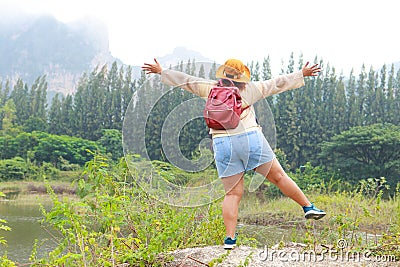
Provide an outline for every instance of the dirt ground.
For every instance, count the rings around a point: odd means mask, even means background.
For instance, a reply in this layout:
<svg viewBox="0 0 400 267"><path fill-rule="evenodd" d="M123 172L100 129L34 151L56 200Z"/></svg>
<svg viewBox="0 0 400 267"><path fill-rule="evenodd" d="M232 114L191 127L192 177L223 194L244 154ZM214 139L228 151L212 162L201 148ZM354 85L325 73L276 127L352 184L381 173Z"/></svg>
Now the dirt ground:
<svg viewBox="0 0 400 267"><path fill-rule="evenodd" d="M340 266L344 267L351 266L366 266L370 267L381 266L400 266L400 262L394 262L394 258L389 256L381 257L373 257L368 252L362 253L358 253L325 248L320 248L319 253L315 253L314 251L306 250L305 245L297 243L289 243L283 248L274 247L270 248L253 248L245 246L240 246L230 251L224 250L222 246L214 246L194 248L189 248L175 251L171 253L174 257L174 261L167 264L166 267L201 267L205 266L222 267L239 267L243 266L256 267L281 267L292 266L296 267L303 266L317 266L315 267Z"/></svg>

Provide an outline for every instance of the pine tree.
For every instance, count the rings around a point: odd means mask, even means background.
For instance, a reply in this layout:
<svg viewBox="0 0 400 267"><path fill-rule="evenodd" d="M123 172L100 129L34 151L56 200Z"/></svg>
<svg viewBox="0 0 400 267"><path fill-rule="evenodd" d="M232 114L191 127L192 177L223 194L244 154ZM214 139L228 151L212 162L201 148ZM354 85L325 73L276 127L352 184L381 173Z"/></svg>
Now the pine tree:
<svg viewBox="0 0 400 267"><path fill-rule="evenodd" d="M121 104L122 108L121 112L123 117L122 121L124 121L128 107L129 104L133 95L136 90L136 80L133 80L132 75L132 69L129 65L126 70L125 74L123 78L122 93L122 100L121 98L122 103Z"/></svg>
<svg viewBox="0 0 400 267"><path fill-rule="evenodd" d="M206 79L204 78L206 78L205 73L205 71L204 64L201 64L198 75L198 77Z"/></svg>
<svg viewBox="0 0 400 267"><path fill-rule="evenodd" d="M59 98L60 96L58 93L53 97L49 111L48 118L49 116L49 133L54 134L60 135L63 133L62 124L62 113L61 102Z"/></svg>
<svg viewBox="0 0 400 267"><path fill-rule="evenodd" d="M195 76L196 74L196 61L194 57L191 65L191 69L189 73L190 75Z"/></svg>
<svg viewBox="0 0 400 267"><path fill-rule="evenodd" d="M37 78L31 88L30 93L31 104L30 111L31 111L30 115L31 117L46 118L47 98L46 100L47 94L47 87L46 76L42 76Z"/></svg>
<svg viewBox="0 0 400 267"><path fill-rule="evenodd" d="M184 65L183 61L180 61L178 65L176 67L178 71L183 72L184 72L183 65L184 67Z"/></svg>
<svg viewBox="0 0 400 267"><path fill-rule="evenodd" d="M10 80L6 80L4 87L2 82L0 82L0 107L4 106L7 101L10 97L11 86L10 85Z"/></svg>
<svg viewBox="0 0 400 267"><path fill-rule="evenodd" d="M376 89L377 77L375 76L375 72L371 65L370 69L366 83L366 90L365 107L364 105L365 113L365 121L366 125L370 125L376 123L377 121L377 108Z"/></svg>
<svg viewBox="0 0 400 267"><path fill-rule="evenodd" d="M86 114L87 118L87 127L88 131L85 133L84 138L90 140L98 140L101 136L102 130L109 126L109 109L111 105L111 98L107 94L107 84L108 86L107 73L108 75L107 65L105 64L98 73L93 73L90 77L88 88L90 97L88 100L88 113Z"/></svg>
<svg viewBox="0 0 400 267"><path fill-rule="evenodd" d="M122 99L122 95L121 91L123 80L123 69L118 69L117 63L114 61L110 70L105 78L107 83L107 87L105 89L105 97L106 101L105 110L105 118L106 120L104 126L105 129L117 129L122 130L122 105L121 107Z"/></svg>
<svg viewBox="0 0 400 267"><path fill-rule="evenodd" d="M266 81L272 78L272 74L270 61L270 57L268 55L268 57L263 59L261 74L261 76L262 80Z"/></svg>
<svg viewBox="0 0 400 267"><path fill-rule="evenodd" d="M217 67L215 61L212 65L211 69L209 71L208 78L212 80L216 79L215 78L216 72Z"/></svg>
<svg viewBox="0 0 400 267"><path fill-rule="evenodd" d="M20 95L24 91L27 94L22 99L16 100L17 115L20 125L22 125L24 130L28 132L35 131L47 131L48 124L47 119L47 87L46 76L39 76L32 85L29 92L28 87L25 83L24 89L22 91L18 84L16 90L17 90L16 95ZM21 111L21 108L25 109L27 111ZM23 116L25 118L20 121ZM14 97L15 100L19 97Z"/></svg>
<svg viewBox="0 0 400 267"><path fill-rule="evenodd" d="M394 103L395 103L394 99L395 95L394 93L395 79L395 71L394 64L392 64L389 72L387 89L387 93L385 106L384 111L385 109L386 118L386 122L394 123L396 114L395 109Z"/></svg>
<svg viewBox="0 0 400 267"><path fill-rule="evenodd" d="M294 61L294 54L295 53L291 52L288 65L286 71L287 74L293 73L294 71L295 62Z"/></svg>
<svg viewBox="0 0 400 267"><path fill-rule="evenodd" d="M346 97L345 88L343 80L343 76L340 76L338 81L337 82L335 93L333 100L334 101L333 108L333 115L334 121L333 119L334 125L333 123L334 133L335 135L340 133L346 129L346 123L348 115L346 112L347 107L346 102Z"/></svg>
<svg viewBox="0 0 400 267"><path fill-rule="evenodd" d="M74 130L73 126L75 125L74 119L73 101L73 97L70 95L66 95L68 96L63 97L61 101L61 124L62 134L65 135L73 136L74 134Z"/></svg>
<svg viewBox="0 0 400 267"><path fill-rule="evenodd" d="M9 95L10 93L10 82L11 81L7 80L3 88L3 82L0 82L0 109L3 108L10 97ZM4 111L0 112L0 129L2 129L2 123L5 113L4 115ZM15 104L14 105L15 107Z"/></svg>
<svg viewBox="0 0 400 267"><path fill-rule="evenodd" d="M84 137L86 132L88 132L87 115L89 109L88 104L89 99L91 96L88 89L89 85L89 78L86 73L82 73L84 74L81 76L77 86L77 90L74 96L74 132L76 136L80 137Z"/></svg>
<svg viewBox="0 0 400 267"><path fill-rule="evenodd" d="M189 75L192 75L192 66L190 58L187 63L186 65L185 63L185 70L184 72ZM183 62L182 63L183 65Z"/></svg>
<svg viewBox="0 0 400 267"><path fill-rule="evenodd" d="M323 98L325 87L324 81L327 74L322 58L319 62L319 66L325 71L319 74L316 78L312 84L312 100L313 106L312 110L310 114L310 119L312 127L310 129L310 138L312 141L310 142L311 150L310 158L316 161L317 150L319 152L319 145L322 141L327 139L327 134L325 129L324 114L325 103ZM316 56L314 62L318 62L318 58Z"/></svg>
<svg viewBox="0 0 400 267"><path fill-rule="evenodd" d="M400 68L397 73L394 85L394 97L393 106L392 110L394 114L393 117L393 123L396 125L400 125Z"/></svg>
<svg viewBox="0 0 400 267"><path fill-rule="evenodd" d="M351 127L357 126L357 123L359 119L360 113L359 115L359 110L357 107L357 101L355 79L353 72L354 73L353 69L352 69L349 76L349 80L348 81L346 90L347 94L347 105L346 114L345 129L347 130Z"/></svg>
<svg viewBox="0 0 400 267"><path fill-rule="evenodd" d="M365 71L365 65L363 64L357 81L356 94L356 100L358 111L359 116L357 122L357 126L365 125L365 107L364 107L366 99L366 83L367 75Z"/></svg>
<svg viewBox="0 0 400 267"><path fill-rule="evenodd" d="M297 118L298 116L296 106L294 102L293 95L293 91L289 90L278 95L277 98L276 104L278 108L276 113L277 129L277 138L278 148L282 149L288 156L289 161L291 162L291 166L293 167L297 165L299 161L299 153L300 149L298 145L297 139L299 135L299 131L297 123ZM285 73L292 73L294 69L294 62L293 53L292 53ZM285 72L285 71L282 67L282 71Z"/></svg>
<svg viewBox="0 0 400 267"><path fill-rule="evenodd" d="M19 78L16 83L11 93L11 100L12 98L15 105L15 110L16 118L15 122L17 126L18 125L22 126L27 121L31 114L31 110L29 92L28 85L24 83L22 79Z"/></svg>
<svg viewBox="0 0 400 267"><path fill-rule="evenodd" d="M387 89L386 85L387 79L386 74L387 76L387 68L385 63L382 68L380 74L380 78L379 76L380 83L378 87L376 87L375 92L376 101L375 105L376 111L375 109L376 118L375 122L377 123L381 123L389 121L388 120L387 113L385 112L385 108L387 104ZM379 74L376 74L376 78L377 76Z"/></svg>
<svg viewBox="0 0 400 267"><path fill-rule="evenodd" d="M336 132L333 127L335 118L334 117L334 97L336 93L337 85L337 79L334 66L331 68L329 64L327 64L326 71L326 77L324 81L324 88L322 97L324 106L323 115L322 120L323 118L323 123L322 123L324 130L326 138L331 138Z"/></svg>
<svg viewBox="0 0 400 267"><path fill-rule="evenodd" d="M254 64L254 61L252 61L250 66L251 80L252 81L259 81L260 79L260 66L258 61L257 60Z"/></svg>
<svg viewBox="0 0 400 267"><path fill-rule="evenodd" d="M314 133L315 121L313 117L314 109L314 100L313 102L315 91L316 79L305 79L305 86L293 92L294 102L296 106L297 120L298 127L299 131L297 140L299 149L298 156L297 155L298 161L296 167L305 164L313 159L314 152L317 147L315 143ZM298 62L299 70L304 66L302 54L300 55Z"/></svg>
<svg viewBox="0 0 400 267"><path fill-rule="evenodd" d="M8 135L11 136L17 136L17 135L20 131L20 127L14 125L14 123L16 119L16 107L14 103L13 99L10 99L6 101L5 105L1 107L0 111L3 115L2 121L1 123L2 127L0 131L0 134L4 136ZM1 155L3 154L2 150Z"/></svg>

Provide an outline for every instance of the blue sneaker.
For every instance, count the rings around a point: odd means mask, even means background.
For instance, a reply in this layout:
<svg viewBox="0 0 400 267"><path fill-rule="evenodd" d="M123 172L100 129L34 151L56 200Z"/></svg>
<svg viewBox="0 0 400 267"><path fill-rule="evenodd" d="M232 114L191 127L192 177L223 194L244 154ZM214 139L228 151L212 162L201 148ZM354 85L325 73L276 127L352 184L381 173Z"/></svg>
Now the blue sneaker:
<svg viewBox="0 0 400 267"><path fill-rule="evenodd" d="M237 233L235 233L235 237L233 239L229 236L227 236L224 240L224 249L228 249L229 250L234 248L235 247L236 247Z"/></svg>
<svg viewBox="0 0 400 267"><path fill-rule="evenodd" d="M305 217L306 219L310 219L319 220L320 219L326 215L326 212L317 208L311 203L311 206L303 206L303 210L305 213Z"/></svg>

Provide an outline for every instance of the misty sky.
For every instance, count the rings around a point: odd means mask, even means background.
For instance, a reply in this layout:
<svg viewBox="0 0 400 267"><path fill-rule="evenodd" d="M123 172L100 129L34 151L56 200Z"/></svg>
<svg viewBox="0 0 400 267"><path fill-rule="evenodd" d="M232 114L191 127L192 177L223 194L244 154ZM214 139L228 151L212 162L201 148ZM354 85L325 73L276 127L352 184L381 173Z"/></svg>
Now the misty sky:
<svg viewBox="0 0 400 267"><path fill-rule="evenodd" d="M295 53L296 58L302 51L305 60L314 60L315 54L347 75L352 66L358 72L364 62L369 67L379 68L384 64L400 61L398 30L398 12L396 1L381 0L377 1L340 0L332 1L305 1L287 0L265 1L256 0L238 1L227 1L205 0L199 1L169 0L112 1L74 0L0 0L0 13L12 15L12 9L17 7L28 13L50 13L63 22L70 22L86 16L93 16L101 19L108 26L111 54L127 64L140 65L144 62L152 61L153 57L171 53L175 47L182 46L197 51L221 64L228 58L235 57L247 62L254 60L260 60L269 55L276 73L280 70L281 60L287 61L291 52Z"/></svg>

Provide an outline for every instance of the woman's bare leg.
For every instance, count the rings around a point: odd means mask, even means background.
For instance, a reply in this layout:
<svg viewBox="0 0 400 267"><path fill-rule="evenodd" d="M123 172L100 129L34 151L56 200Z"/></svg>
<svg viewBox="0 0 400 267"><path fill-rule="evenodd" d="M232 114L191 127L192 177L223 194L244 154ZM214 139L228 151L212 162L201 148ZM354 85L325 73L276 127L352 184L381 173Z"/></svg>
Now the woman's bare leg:
<svg viewBox="0 0 400 267"><path fill-rule="evenodd" d="M311 204L305 195L297 185L286 173L281 166L276 158L271 162L265 163L256 168L255 171L259 173L265 177L279 188L282 192L284 194L292 199L296 202L301 206L310 206Z"/></svg>
<svg viewBox="0 0 400 267"><path fill-rule="evenodd" d="M238 211L240 202L243 194L244 186L244 181L243 177L244 173L240 173L229 177L221 178L225 191L225 196L222 205L222 214L226 230L226 236L230 236L230 237L234 238L236 230L238 215Z"/></svg>

